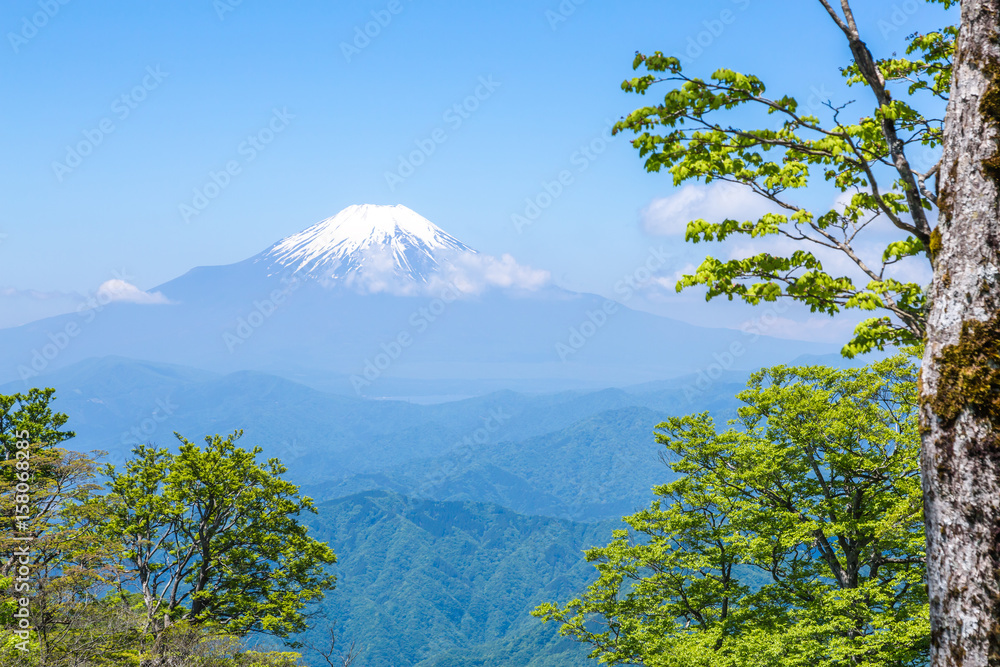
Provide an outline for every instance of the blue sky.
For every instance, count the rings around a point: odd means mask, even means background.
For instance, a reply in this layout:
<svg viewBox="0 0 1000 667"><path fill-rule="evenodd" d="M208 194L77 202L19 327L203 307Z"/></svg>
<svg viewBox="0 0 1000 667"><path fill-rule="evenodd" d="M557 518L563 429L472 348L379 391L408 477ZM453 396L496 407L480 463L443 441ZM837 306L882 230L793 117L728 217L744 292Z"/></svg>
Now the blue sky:
<svg viewBox="0 0 1000 667"><path fill-rule="evenodd" d="M652 248L666 247L673 257L668 274L699 260L710 249L649 233L642 214L652 202L678 195L666 174L648 174L625 136L603 140L606 125L646 101L621 91L635 51L691 54L686 70L704 76L721 65L759 74L775 95L858 101L859 115L872 105L862 90L844 91L837 68L849 62L847 45L817 1L722 0L696 3L528 0L511 3L434 2L427 0L357 2L198 0L163 2L9 0L0 7L0 68L3 160L0 164L0 328L66 309L119 274L145 290L199 265L235 263L353 203L404 203L473 247L551 272L555 282L572 289L610 294L616 281L642 264ZM854 3L876 57L901 50L906 33L937 28L949 19L941 9L921 2L872 0ZM628 304L703 324L736 326L756 311L668 291ZM574 180L530 226L517 231L510 219L563 170L571 170ZM842 337L821 321L793 308L781 315L791 322L777 335ZM401 182L386 182L406 155L431 141L435 150ZM197 215L183 215L213 178L225 184ZM82 144L89 154L76 161L68 151Z"/></svg>

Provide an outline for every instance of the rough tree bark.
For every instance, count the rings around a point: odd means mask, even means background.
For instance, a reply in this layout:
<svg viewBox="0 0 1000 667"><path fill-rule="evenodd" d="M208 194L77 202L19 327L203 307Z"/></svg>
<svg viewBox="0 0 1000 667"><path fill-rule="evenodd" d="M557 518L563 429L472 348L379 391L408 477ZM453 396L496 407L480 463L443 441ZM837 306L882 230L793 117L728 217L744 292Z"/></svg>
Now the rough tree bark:
<svg viewBox="0 0 1000 667"><path fill-rule="evenodd" d="M1000 667L1000 42L1000 0L962 0L960 31L945 126L944 149L940 172L941 186L939 223L929 240L934 269L921 385L923 446L922 465L928 546L928 575L931 606L931 662L934 667Z"/></svg>

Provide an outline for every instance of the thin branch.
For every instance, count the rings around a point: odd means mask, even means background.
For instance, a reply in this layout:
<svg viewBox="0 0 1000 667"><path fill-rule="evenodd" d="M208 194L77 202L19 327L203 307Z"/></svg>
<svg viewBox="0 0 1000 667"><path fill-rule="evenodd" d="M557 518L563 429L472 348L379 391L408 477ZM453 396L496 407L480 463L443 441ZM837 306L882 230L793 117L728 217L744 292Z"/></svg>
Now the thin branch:
<svg viewBox="0 0 1000 667"><path fill-rule="evenodd" d="M898 136L895 122L883 115L880 124L895 167L904 186L908 206L914 222L915 236L921 240L925 246L929 246L931 228L923 208L919 186L904 151L903 143ZM848 0L841 0L841 4L847 18L847 24L844 23L826 0L819 0L847 37L858 70L874 94L880 108L888 106L892 100L885 87L885 80L870 51L859 35Z"/></svg>

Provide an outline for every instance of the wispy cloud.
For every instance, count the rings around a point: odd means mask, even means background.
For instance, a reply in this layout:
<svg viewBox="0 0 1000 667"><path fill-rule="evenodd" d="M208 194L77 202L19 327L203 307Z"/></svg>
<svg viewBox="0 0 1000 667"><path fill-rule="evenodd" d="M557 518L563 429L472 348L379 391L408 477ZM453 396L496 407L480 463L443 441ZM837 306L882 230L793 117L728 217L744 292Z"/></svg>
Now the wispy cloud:
<svg viewBox="0 0 1000 667"><path fill-rule="evenodd" d="M141 304L166 304L171 302L160 292L147 292L126 281L119 279L111 279L101 284L97 291L97 297L100 303L117 302L123 302Z"/></svg>
<svg viewBox="0 0 1000 667"><path fill-rule="evenodd" d="M4 287L0 289L0 296L12 298L21 298L42 301L49 301L59 299L79 299L80 295L77 293L57 291L48 291L29 289L24 290L11 287Z"/></svg>
<svg viewBox="0 0 1000 667"><path fill-rule="evenodd" d="M545 286L551 282L550 272L533 268L519 263L508 253L499 258L481 253L457 252L441 257L437 269L423 282L414 282L400 277L394 257L391 252L384 249L367 250L362 266L345 277L344 282L348 287L363 293L385 293L410 296L438 293L444 285L450 285L467 295L478 294L490 288L517 289L533 291Z"/></svg>
<svg viewBox="0 0 1000 667"><path fill-rule="evenodd" d="M684 236L688 222L698 219L703 219L714 224L727 219L744 220L755 220L765 213L777 210L773 204L744 187L726 182L717 182L707 185L685 185L669 196L655 199L639 213L642 227L649 234L660 236Z"/></svg>

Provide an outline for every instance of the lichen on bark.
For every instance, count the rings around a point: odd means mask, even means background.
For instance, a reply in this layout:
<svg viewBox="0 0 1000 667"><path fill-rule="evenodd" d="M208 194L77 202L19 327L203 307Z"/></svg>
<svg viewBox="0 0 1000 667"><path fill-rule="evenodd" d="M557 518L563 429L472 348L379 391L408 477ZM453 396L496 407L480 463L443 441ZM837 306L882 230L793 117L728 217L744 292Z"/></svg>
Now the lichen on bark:
<svg viewBox="0 0 1000 667"><path fill-rule="evenodd" d="M931 398L931 405L935 414L947 424L952 424L967 407L978 417L989 420L994 426L1000 428L1000 313L985 321L970 320L963 323L958 343L943 347L937 358L939 376L937 394Z"/></svg>
<svg viewBox="0 0 1000 667"><path fill-rule="evenodd" d="M979 110L986 122L992 124L1000 135L1000 59L990 58L984 63L983 70L989 83L985 92L980 101ZM992 156L983 160L984 174L1000 185L1000 137L998 135L996 151ZM1000 38L995 31L992 36L992 42L997 43Z"/></svg>
<svg viewBox="0 0 1000 667"><path fill-rule="evenodd" d="M933 263L941 249L941 232L940 227L935 227L931 233L928 246L929 256Z"/></svg>
<svg viewBox="0 0 1000 667"><path fill-rule="evenodd" d="M990 82L986 92L980 103L980 110L987 122L992 122L1000 133L1000 63L992 61L985 66L984 70ZM983 167L985 175L1000 184L1000 138L997 143L997 151L990 157L983 161Z"/></svg>

